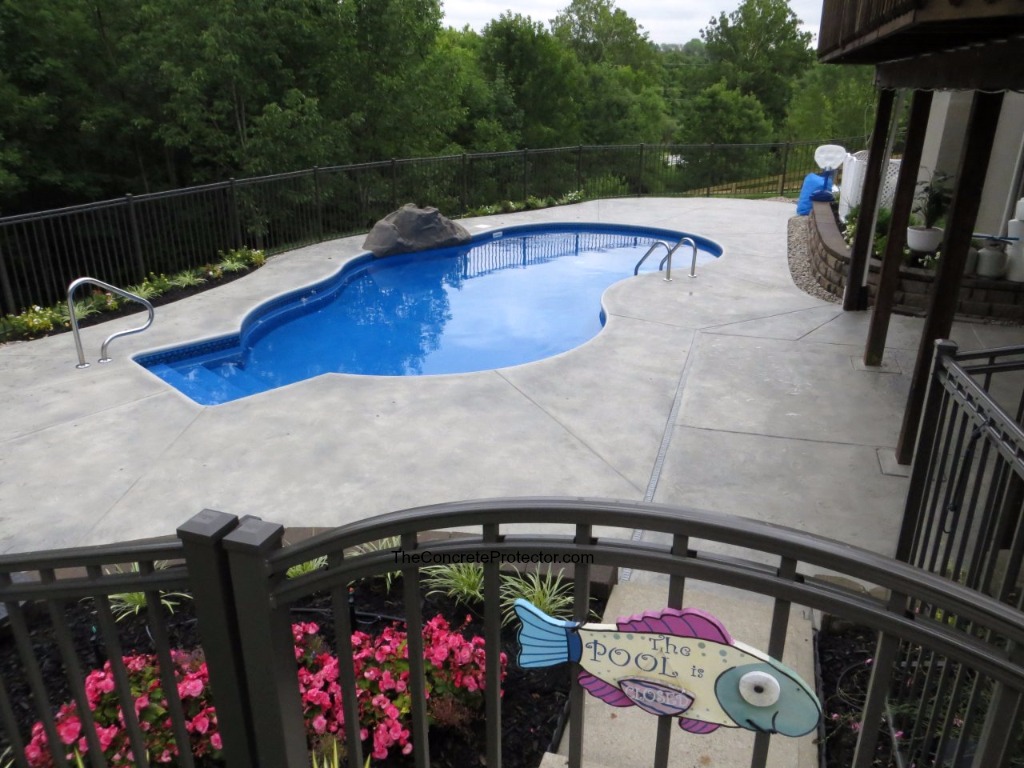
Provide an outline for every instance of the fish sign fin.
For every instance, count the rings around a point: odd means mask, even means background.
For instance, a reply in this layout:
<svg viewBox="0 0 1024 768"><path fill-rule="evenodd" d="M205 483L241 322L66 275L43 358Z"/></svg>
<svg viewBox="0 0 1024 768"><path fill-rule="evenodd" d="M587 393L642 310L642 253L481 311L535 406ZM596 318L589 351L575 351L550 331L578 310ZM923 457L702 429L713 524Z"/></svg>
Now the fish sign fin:
<svg viewBox="0 0 1024 768"><path fill-rule="evenodd" d="M716 723L712 723L681 717L678 721L680 728L688 732L701 735L710 733L718 729L720 725Z"/></svg>
<svg viewBox="0 0 1024 768"><path fill-rule="evenodd" d="M667 608L657 612L648 612L618 621L616 626L620 631L660 633L682 637L693 637L710 640L729 645L733 644L733 639L720 621L714 616L700 609L690 608L682 610Z"/></svg>
<svg viewBox="0 0 1024 768"><path fill-rule="evenodd" d="M612 706L621 707L635 706L634 702L620 689L589 673L582 671L578 675L579 684L592 695Z"/></svg>

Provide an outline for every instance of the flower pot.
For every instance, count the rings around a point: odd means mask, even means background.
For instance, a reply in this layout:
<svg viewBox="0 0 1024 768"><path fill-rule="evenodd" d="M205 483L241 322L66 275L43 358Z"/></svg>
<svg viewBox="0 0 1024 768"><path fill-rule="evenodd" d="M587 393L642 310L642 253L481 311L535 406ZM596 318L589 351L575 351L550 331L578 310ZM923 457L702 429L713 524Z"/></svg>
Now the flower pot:
<svg viewBox="0 0 1024 768"><path fill-rule="evenodd" d="M994 278L999 278L1003 276L1006 270L1006 254L1002 248L1002 244L998 241L987 241L985 246L979 250L977 269L977 275L981 277Z"/></svg>
<svg viewBox="0 0 1024 768"><path fill-rule="evenodd" d="M934 253L941 245L943 237L943 229L935 227L919 227L913 226L907 228L907 245L910 250L921 253Z"/></svg>

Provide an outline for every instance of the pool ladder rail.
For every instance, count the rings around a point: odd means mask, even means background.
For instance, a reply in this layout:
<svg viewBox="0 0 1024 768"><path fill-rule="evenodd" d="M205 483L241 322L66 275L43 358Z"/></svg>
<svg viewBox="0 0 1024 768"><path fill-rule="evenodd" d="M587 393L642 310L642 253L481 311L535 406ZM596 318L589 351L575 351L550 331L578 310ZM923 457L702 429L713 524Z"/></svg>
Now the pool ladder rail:
<svg viewBox="0 0 1024 768"><path fill-rule="evenodd" d="M87 368L90 364L86 362L81 341L79 327L74 305L74 294L79 287L87 284L95 286L141 304L147 309L148 317L144 324L137 327L116 332L105 339L101 346L99 363L109 363L111 359L107 354L108 345L116 338L141 332L149 328L153 324L155 310L152 304L144 298L92 277L80 277L72 282L68 287L67 296L68 311L79 361L75 368L82 369Z"/></svg>
<svg viewBox="0 0 1024 768"><path fill-rule="evenodd" d="M684 235L675 245L670 247L665 241L659 240L654 243L637 263L634 270L634 275L637 275L641 266L650 255L660 246L666 248L666 253L659 265L659 271L665 269L665 276L664 281L671 282L671 269L672 257L676 250L685 244L689 244L692 249L692 257L689 277L696 278L696 264L698 249L696 242L690 237Z"/></svg>

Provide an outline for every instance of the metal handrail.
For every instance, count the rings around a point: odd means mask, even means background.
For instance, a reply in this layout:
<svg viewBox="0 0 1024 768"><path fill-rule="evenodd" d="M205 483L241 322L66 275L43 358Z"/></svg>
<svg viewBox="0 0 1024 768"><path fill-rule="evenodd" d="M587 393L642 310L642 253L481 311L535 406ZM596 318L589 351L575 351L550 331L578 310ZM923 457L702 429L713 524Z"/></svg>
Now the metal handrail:
<svg viewBox="0 0 1024 768"><path fill-rule="evenodd" d="M652 252L659 246L665 247L668 252L669 246L665 242L659 240L652 244L648 250L640 259L635 266L634 272L634 276L638 275L639 269Z"/></svg>
<svg viewBox="0 0 1024 768"><path fill-rule="evenodd" d="M674 252L685 243L689 243L692 248L692 252L691 267L689 277L696 278L697 276L695 271L698 252L698 248L696 242L691 237L682 237L663 259L659 266L659 270L667 266L665 281L671 281L671 259Z"/></svg>
<svg viewBox="0 0 1024 768"><path fill-rule="evenodd" d="M662 246L666 248L666 255L659 264L659 271L665 270L666 274L664 280L671 283L671 270L672 256L676 250L684 244L689 244L692 248L692 255L691 266L689 277L694 278L697 276L695 271L698 251L697 245L693 238L684 235L675 245L670 248L666 242L660 240L654 243L637 263L634 270L634 276L638 275L639 269L645 261L658 246Z"/></svg>
<svg viewBox="0 0 1024 768"><path fill-rule="evenodd" d="M80 336L80 332L74 305L74 294L78 287L87 284L93 285L141 304L147 309L148 315L147 321L141 326L117 332L111 335L104 340L101 346L99 363L111 362L107 352L109 344L116 338L141 332L149 328L153 323L155 311L153 305L146 299L105 282L91 277L79 277L68 286L67 299L68 310L79 362L75 367L79 369L87 368L90 364L86 362Z"/></svg>

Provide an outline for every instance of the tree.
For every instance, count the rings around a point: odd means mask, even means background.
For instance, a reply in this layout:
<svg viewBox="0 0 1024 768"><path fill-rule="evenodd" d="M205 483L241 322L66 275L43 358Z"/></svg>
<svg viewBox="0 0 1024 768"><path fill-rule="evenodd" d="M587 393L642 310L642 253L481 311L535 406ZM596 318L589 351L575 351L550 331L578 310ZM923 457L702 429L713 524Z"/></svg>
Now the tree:
<svg viewBox="0 0 1024 768"><path fill-rule="evenodd" d="M587 65L607 63L629 67L635 70L654 74L658 68L656 50L647 35L625 11L615 7L614 0L573 0L551 22L552 32L559 41L574 52L582 64Z"/></svg>
<svg viewBox="0 0 1024 768"><path fill-rule="evenodd" d="M518 147L521 126L513 92L504 78L488 80L481 61L482 37L468 27L460 31L450 29L443 31L438 38L438 54L449 67L449 88L456 96L459 105L457 122L449 135L449 146L445 149L445 153L500 151Z"/></svg>
<svg viewBox="0 0 1024 768"><path fill-rule="evenodd" d="M869 66L837 66L814 63L799 80L790 104L786 125L787 138L794 141L868 136L872 128L877 96L873 80L873 68Z"/></svg>
<svg viewBox="0 0 1024 768"><path fill-rule="evenodd" d="M508 12L488 24L483 30L481 59L485 73L497 87L507 87L514 96L522 146L534 148L579 144L582 135L579 98L584 82L584 71L576 57L561 45L541 24L521 15Z"/></svg>
<svg viewBox="0 0 1024 768"><path fill-rule="evenodd" d="M729 87L722 81L703 90L691 100L679 127L678 140L685 144L758 144L771 141L772 127L759 102L754 96ZM749 168L762 166L762 159L765 153L763 148L732 147L704 149L684 155L685 162L684 171L692 187L706 187L749 178Z"/></svg>
<svg viewBox="0 0 1024 768"><path fill-rule="evenodd" d="M686 117L680 124L677 139L682 144L755 144L771 141L772 127L764 112L761 103L752 95L743 93L721 81L705 89L690 101Z"/></svg>
<svg viewBox="0 0 1024 768"><path fill-rule="evenodd" d="M743 0L739 8L728 15L724 13L712 18L701 33L716 80L724 80L728 87L756 97L774 126L782 125L795 80L815 59L810 46L812 34L799 30L800 22L786 0Z"/></svg>

